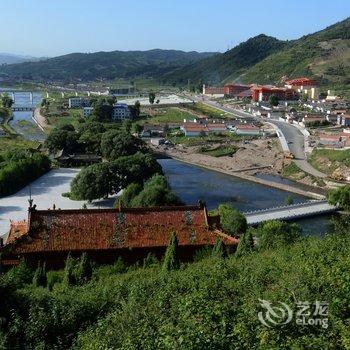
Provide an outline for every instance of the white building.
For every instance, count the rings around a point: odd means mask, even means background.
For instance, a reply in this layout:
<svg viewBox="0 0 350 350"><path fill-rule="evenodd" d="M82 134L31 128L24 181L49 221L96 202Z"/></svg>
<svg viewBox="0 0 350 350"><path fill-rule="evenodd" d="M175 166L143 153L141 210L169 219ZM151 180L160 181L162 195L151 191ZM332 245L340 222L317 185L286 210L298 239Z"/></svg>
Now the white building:
<svg viewBox="0 0 350 350"><path fill-rule="evenodd" d="M131 112L127 104L123 103L117 103L119 104L115 104L113 107L112 119L115 120L120 121L133 118L132 117Z"/></svg>
<svg viewBox="0 0 350 350"><path fill-rule="evenodd" d="M83 110L83 117L86 118L93 112L93 107L84 107Z"/></svg>

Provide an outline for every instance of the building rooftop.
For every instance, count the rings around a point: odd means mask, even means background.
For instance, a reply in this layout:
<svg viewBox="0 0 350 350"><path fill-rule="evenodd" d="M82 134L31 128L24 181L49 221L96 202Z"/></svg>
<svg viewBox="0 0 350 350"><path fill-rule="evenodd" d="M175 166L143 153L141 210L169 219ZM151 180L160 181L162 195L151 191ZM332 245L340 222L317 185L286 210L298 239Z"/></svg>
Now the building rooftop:
<svg viewBox="0 0 350 350"><path fill-rule="evenodd" d="M205 205L196 206L159 207L149 208L131 208L64 210L37 210L33 207L29 209L28 220L10 224L11 228L6 244L3 249L5 253L9 251L13 255L37 253L80 251L89 251L119 249L167 247L172 232L176 233L180 246L192 246L213 245L219 235L223 240L225 244L232 245L237 244L238 240L219 231L214 231L207 213Z"/></svg>

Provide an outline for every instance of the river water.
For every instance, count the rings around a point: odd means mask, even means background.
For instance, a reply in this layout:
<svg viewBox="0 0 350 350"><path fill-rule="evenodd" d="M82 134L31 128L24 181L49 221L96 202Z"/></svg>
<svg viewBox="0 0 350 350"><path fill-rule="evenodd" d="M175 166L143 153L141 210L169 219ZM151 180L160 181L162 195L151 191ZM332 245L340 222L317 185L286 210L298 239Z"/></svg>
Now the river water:
<svg viewBox="0 0 350 350"><path fill-rule="evenodd" d="M44 132L40 129L32 119L33 113L32 111L13 111L13 117L9 124L16 132L22 135L25 139L33 141L41 141L41 142L45 140L45 136ZM38 106L42 99L41 93L33 92L33 98L31 102L30 97L30 92L15 91L14 94L15 102L13 107L19 107ZM12 91L7 93L12 97Z"/></svg>
<svg viewBox="0 0 350 350"><path fill-rule="evenodd" d="M178 195L185 204L196 204L198 200L202 200L206 202L208 210L215 209L220 203L229 202L237 209L242 212L284 205L287 196L291 196L296 204L310 200L302 196L237 178L229 175L184 163L171 159L163 159L159 161L174 193ZM328 227L329 217L325 216L313 217L296 221L303 229L304 234L320 235L325 233Z"/></svg>

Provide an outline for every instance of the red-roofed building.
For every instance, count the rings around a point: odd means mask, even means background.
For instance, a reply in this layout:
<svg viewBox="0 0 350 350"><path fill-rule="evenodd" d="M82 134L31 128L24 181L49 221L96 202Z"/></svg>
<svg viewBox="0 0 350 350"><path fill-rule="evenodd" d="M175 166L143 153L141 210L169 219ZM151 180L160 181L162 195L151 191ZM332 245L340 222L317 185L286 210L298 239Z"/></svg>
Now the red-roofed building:
<svg viewBox="0 0 350 350"><path fill-rule="evenodd" d="M288 87L300 88L308 86L316 86L317 84L315 80L305 77L300 77L302 78L299 78L288 80L284 84Z"/></svg>
<svg viewBox="0 0 350 350"><path fill-rule="evenodd" d="M251 135L255 136L262 135L262 133L263 133L259 127L247 124L239 124L241 125L236 125L234 128L235 133L238 135Z"/></svg>
<svg viewBox="0 0 350 350"><path fill-rule="evenodd" d="M171 234L175 231L179 244L180 259L184 261L190 260L195 252L200 248L209 245L214 245L218 237L222 238L226 246L233 248L238 243L238 239L229 236L215 228L213 223L208 216L205 205L201 204L197 206L188 206L145 208L131 208L64 210L37 210L33 207L29 209L28 222L12 223L6 244L1 250L3 265L16 265L23 257L31 266L37 266L39 261L44 262L51 268L61 268L69 252L76 257L86 251L90 258L98 263L112 263L120 256L125 262L132 263L141 260L151 252L161 259L168 244Z"/></svg>
<svg viewBox="0 0 350 350"><path fill-rule="evenodd" d="M242 92L250 89L250 87L249 85L235 84L228 84L224 86L224 94L225 96L229 96L236 97L237 95L238 94Z"/></svg>
<svg viewBox="0 0 350 350"><path fill-rule="evenodd" d="M252 98L255 102L264 101L268 101L270 96L275 95L277 96L279 100L292 100L297 99L297 95L295 91L293 89L289 88L282 88L270 86L254 86L251 88L252 92Z"/></svg>
<svg viewBox="0 0 350 350"><path fill-rule="evenodd" d="M183 132L184 132L186 137L193 137L205 135L208 135L209 131L206 125L200 124L201 123L196 123L186 122L180 127Z"/></svg>

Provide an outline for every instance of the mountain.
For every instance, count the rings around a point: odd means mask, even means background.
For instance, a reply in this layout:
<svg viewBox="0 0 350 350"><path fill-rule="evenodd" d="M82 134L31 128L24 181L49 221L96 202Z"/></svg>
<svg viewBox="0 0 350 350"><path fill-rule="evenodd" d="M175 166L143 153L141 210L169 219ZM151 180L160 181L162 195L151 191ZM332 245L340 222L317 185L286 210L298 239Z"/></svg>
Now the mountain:
<svg viewBox="0 0 350 350"><path fill-rule="evenodd" d="M39 59L34 57L28 56L18 55L7 53L0 53L0 65L5 64L13 64L25 62L30 61L34 61Z"/></svg>
<svg viewBox="0 0 350 350"><path fill-rule="evenodd" d="M51 80L63 80L67 81L78 80L83 80L87 81L101 78L108 79L120 78L147 77L157 77L189 64L211 56L215 54L209 52L199 53L194 51L188 52L173 50L167 50L155 49L146 51L121 51L86 53L74 53L47 59L36 62L28 62L0 67L0 73L5 74L14 79Z"/></svg>
<svg viewBox="0 0 350 350"><path fill-rule="evenodd" d="M350 95L350 17L314 34L307 35L292 41L282 41L262 34L249 39L228 51L189 65L165 76L165 79L185 84L190 78L191 83L196 84L201 82L216 85L228 82L263 83L269 83L276 84L281 83L287 78L293 78L305 75L318 79L321 84L343 91L348 90L347 95Z"/></svg>
<svg viewBox="0 0 350 350"><path fill-rule="evenodd" d="M284 47L286 43L275 38L261 34L252 38L251 38L228 51L202 60L177 70L169 74L165 75L163 79L180 83L186 83L189 78L191 82L203 82L211 84L219 84L231 77L233 79L241 74L248 68L252 66L268 56Z"/></svg>
<svg viewBox="0 0 350 350"><path fill-rule="evenodd" d="M325 84L341 84L345 85L350 83L350 17L314 34L307 35L286 44L279 51L272 54L267 57L260 62L246 70L239 78L245 82L276 83L280 82L287 77L292 78L305 75L311 77L317 78Z"/></svg>

